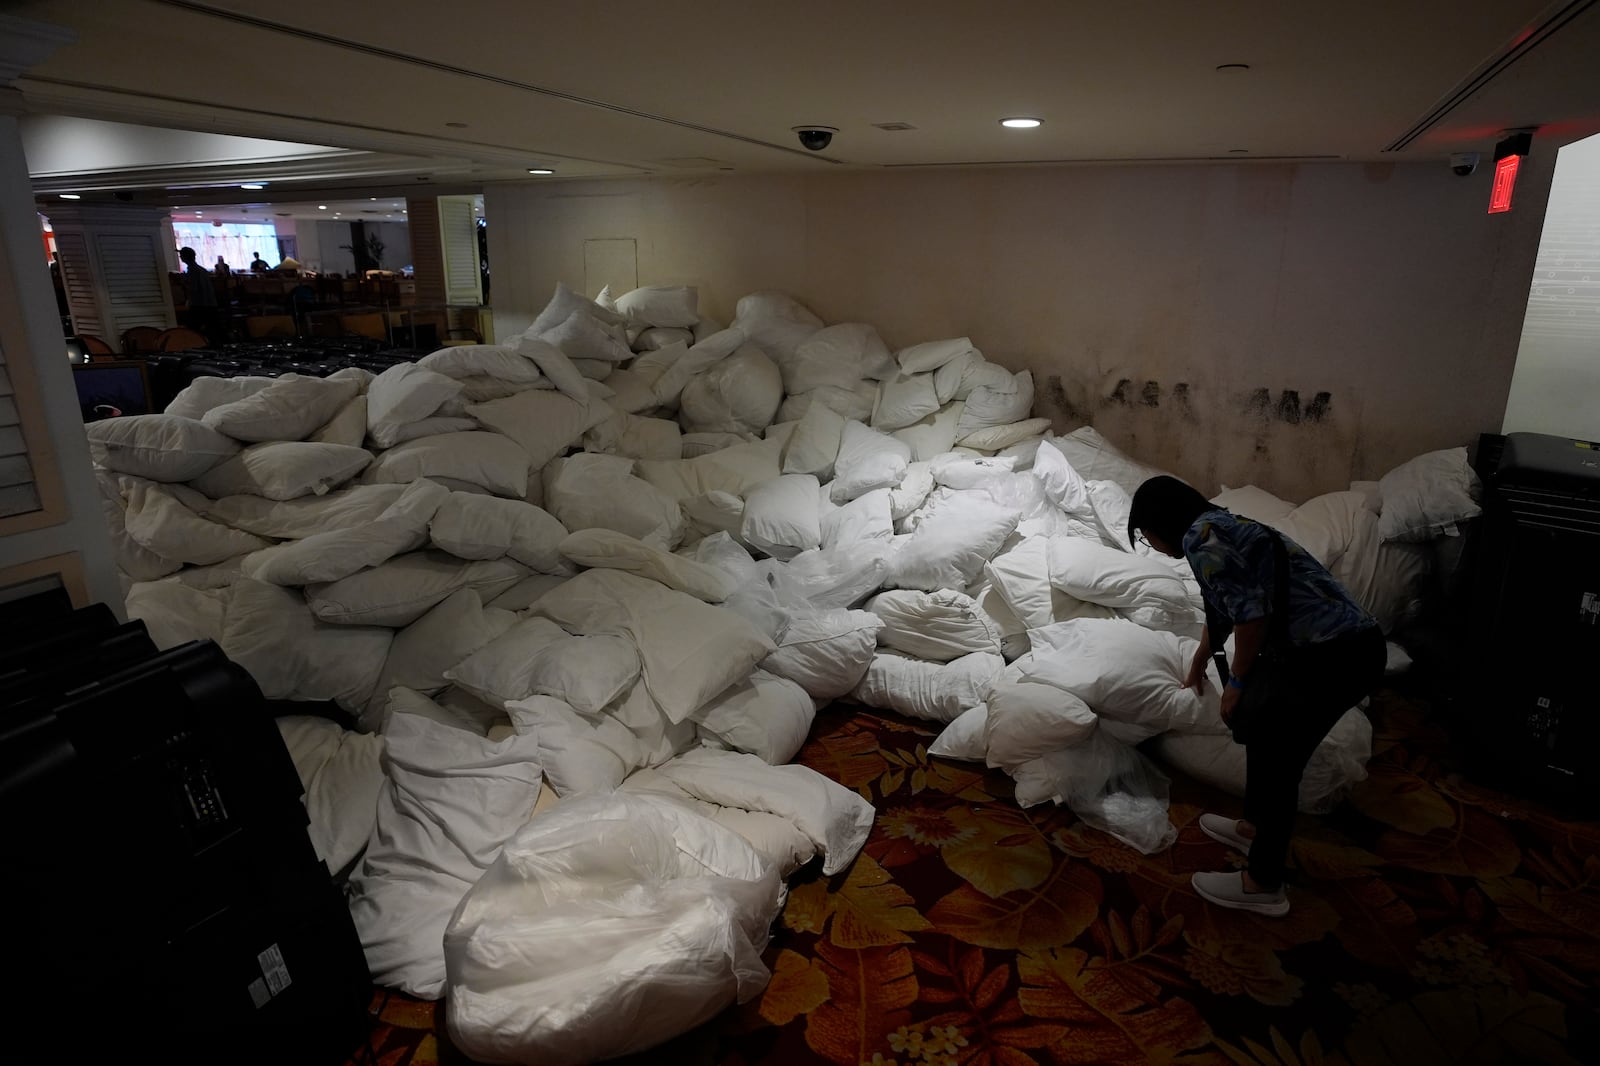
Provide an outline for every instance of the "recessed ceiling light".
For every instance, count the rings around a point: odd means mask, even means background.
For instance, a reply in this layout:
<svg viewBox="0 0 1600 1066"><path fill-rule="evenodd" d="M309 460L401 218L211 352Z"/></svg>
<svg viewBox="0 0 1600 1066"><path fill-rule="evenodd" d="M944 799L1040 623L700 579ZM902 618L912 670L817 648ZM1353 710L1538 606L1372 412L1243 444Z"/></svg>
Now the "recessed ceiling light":
<svg viewBox="0 0 1600 1066"><path fill-rule="evenodd" d="M318 205L318 210L328 210L327 205Z"/></svg>
<svg viewBox="0 0 1600 1066"><path fill-rule="evenodd" d="M65 193L59 194L59 198L67 200L77 200L81 198L80 194Z"/></svg>
<svg viewBox="0 0 1600 1066"><path fill-rule="evenodd" d="M1250 70L1250 65L1242 63L1228 63L1219 65L1214 69L1218 72L1227 73L1240 73Z"/></svg>
<svg viewBox="0 0 1600 1066"><path fill-rule="evenodd" d="M203 213L198 211L194 212L195 217L203 217Z"/></svg>
<svg viewBox="0 0 1600 1066"><path fill-rule="evenodd" d="M553 169L543 168L529 168L527 172L531 175L550 175L554 173Z"/></svg>
<svg viewBox="0 0 1600 1066"><path fill-rule="evenodd" d="M266 188L266 183L247 183L239 185L241 189L250 190L260 190Z"/></svg>
<svg viewBox="0 0 1600 1066"><path fill-rule="evenodd" d="M468 128L468 123L457 121L447 121L444 125L450 128Z"/></svg>
<svg viewBox="0 0 1600 1066"><path fill-rule="evenodd" d="M1247 154L1249 150L1244 148L1234 148L1228 150L1230 154Z"/></svg>
<svg viewBox="0 0 1600 1066"><path fill-rule="evenodd" d="M1029 129L1039 127L1042 123L1040 119L1028 117L1013 117L1000 120L1000 124L1005 127L1015 129Z"/></svg>
<svg viewBox="0 0 1600 1066"><path fill-rule="evenodd" d="M371 201L375 202L377 199L377 197L369 197L369 201Z"/></svg>

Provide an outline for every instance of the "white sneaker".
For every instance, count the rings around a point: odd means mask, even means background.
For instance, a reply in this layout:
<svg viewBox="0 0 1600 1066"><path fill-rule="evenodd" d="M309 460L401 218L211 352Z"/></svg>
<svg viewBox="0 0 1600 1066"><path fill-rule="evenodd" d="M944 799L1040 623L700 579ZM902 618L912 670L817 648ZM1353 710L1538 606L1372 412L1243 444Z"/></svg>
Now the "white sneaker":
<svg viewBox="0 0 1600 1066"><path fill-rule="evenodd" d="M1230 846L1248 856L1251 846L1251 839L1240 834L1237 829L1238 821L1213 814L1207 813L1200 816L1198 823L1203 832L1212 838Z"/></svg>
<svg viewBox="0 0 1600 1066"><path fill-rule="evenodd" d="M1272 892L1249 892L1244 889L1242 871L1194 873L1190 882L1201 897L1219 906L1277 917L1288 914L1289 904L1283 886Z"/></svg>

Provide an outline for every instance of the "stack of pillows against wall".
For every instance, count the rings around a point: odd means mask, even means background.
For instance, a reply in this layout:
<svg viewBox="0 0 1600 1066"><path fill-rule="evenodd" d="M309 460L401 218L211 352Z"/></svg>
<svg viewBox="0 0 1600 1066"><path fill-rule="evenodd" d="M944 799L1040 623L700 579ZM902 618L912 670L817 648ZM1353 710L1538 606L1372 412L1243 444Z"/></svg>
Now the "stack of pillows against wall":
<svg viewBox="0 0 1600 1066"><path fill-rule="evenodd" d="M817 706L840 697L949 725L934 752L1003 767L1017 779L1019 803L1067 802L1140 848L1160 847L1168 829L1158 780L1129 745L1160 736L1164 757L1229 788L1242 789L1242 760L1209 699L1177 690L1204 613L1187 567L1127 542L1128 497L1153 470L1120 453L1089 427L1058 438L1032 413L1033 379L989 361L964 337L890 350L870 324L826 324L794 299L768 291L743 297L729 327L700 315L694 288L660 286L589 300L562 287L524 334L502 345L454 346L380 374L197 380L163 414L111 420L88 427L132 616L143 618L161 644L211 637L275 699L334 701L374 735L402 715L490 741L521 736L556 794L604 792L702 746L784 764L800 749ZM1331 568L1390 629L1408 617L1427 569L1426 541L1476 511L1463 449L1421 456L1382 479L1295 506L1248 487L1218 501L1279 526ZM1324 806L1362 775L1371 733L1359 712L1336 728L1308 775L1303 801ZM322 764L375 759L362 734L317 735ZM358 826L324 843L331 865L347 864L367 841Z"/></svg>

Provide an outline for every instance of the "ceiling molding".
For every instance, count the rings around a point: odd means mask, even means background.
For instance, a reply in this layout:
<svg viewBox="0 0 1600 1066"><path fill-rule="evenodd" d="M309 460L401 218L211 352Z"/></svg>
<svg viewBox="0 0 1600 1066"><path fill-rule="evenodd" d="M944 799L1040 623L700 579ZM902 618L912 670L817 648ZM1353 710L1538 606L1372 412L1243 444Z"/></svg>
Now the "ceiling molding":
<svg viewBox="0 0 1600 1066"><path fill-rule="evenodd" d="M1383 148L1384 152L1402 151L1477 93L1592 6L1596 0L1558 0L1535 18L1530 25L1466 76L1418 121Z"/></svg>
<svg viewBox="0 0 1600 1066"><path fill-rule="evenodd" d="M72 30L51 24L0 14L0 86L9 86L24 71L46 59L63 45L73 43L78 37Z"/></svg>

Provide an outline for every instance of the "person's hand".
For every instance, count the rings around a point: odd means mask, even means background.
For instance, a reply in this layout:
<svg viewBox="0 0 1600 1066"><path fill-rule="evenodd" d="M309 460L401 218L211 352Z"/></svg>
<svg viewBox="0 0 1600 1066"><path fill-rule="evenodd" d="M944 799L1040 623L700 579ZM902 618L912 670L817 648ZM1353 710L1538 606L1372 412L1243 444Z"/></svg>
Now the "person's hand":
<svg viewBox="0 0 1600 1066"><path fill-rule="evenodd" d="M1222 719L1225 724L1231 724L1231 719L1242 695L1242 691L1230 685L1224 685L1222 691L1220 709Z"/></svg>
<svg viewBox="0 0 1600 1066"><path fill-rule="evenodd" d="M1182 687L1186 689L1194 688L1198 691L1203 690L1207 666L1210 660L1196 657L1193 661Z"/></svg>

